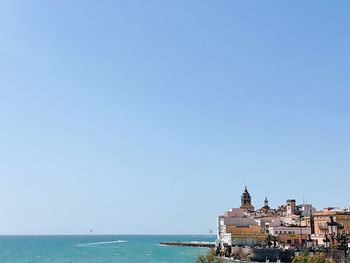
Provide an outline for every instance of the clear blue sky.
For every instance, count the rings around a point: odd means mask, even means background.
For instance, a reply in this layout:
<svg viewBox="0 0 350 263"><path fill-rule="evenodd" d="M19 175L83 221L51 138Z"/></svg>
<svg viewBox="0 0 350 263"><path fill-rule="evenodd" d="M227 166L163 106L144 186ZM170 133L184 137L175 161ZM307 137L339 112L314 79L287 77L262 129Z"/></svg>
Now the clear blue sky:
<svg viewBox="0 0 350 263"><path fill-rule="evenodd" d="M1 0L0 6L0 234L46 234L87 233L92 229L97 233L206 233L209 228L215 228L216 216L228 208L239 205L241 192L247 184L256 207L262 206L266 194L272 206L284 203L287 198L305 199L319 208L327 206L349 206L350 150L350 1L242 1L228 0L212 1L164 0L90 1L83 0L41 1Z"/></svg>

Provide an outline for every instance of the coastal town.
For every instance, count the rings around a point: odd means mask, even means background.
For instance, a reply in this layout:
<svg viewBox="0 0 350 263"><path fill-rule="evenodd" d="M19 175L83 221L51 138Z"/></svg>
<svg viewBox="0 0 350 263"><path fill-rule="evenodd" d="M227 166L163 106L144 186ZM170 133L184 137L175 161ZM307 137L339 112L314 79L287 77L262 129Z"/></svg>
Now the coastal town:
<svg viewBox="0 0 350 263"><path fill-rule="evenodd" d="M241 197L241 206L227 210L223 215L218 216L217 227L217 237L216 244L217 254L229 258L248 259L255 256L254 261L264 261L268 258L273 258L277 261L284 257L288 259L303 251L310 253L317 251L321 251L333 259L345 259L349 256L350 218L350 208L346 208L328 207L318 210L311 204L304 203L298 204L295 199L290 199L276 208L271 208L267 197L263 200L261 208L254 207L252 203L252 198L246 186Z"/></svg>

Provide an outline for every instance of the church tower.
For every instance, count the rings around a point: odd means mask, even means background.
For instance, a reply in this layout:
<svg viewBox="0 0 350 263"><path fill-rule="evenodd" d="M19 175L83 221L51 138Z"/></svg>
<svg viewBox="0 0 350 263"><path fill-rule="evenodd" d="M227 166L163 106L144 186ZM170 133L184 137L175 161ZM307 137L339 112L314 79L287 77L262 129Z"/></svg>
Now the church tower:
<svg viewBox="0 0 350 263"><path fill-rule="evenodd" d="M267 197L265 197L263 209L269 210L270 209L269 204Z"/></svg>
<svg viewBox="0 0 350 263"><path fill-rule="evenodd" d="M247 209L249 211L253 211L254 209L254 208L251 203L251 197L248 191L246 186L245 185L245 189L243 193L242 192L241 201L241 207L239 208L243 209Z"/></svg>

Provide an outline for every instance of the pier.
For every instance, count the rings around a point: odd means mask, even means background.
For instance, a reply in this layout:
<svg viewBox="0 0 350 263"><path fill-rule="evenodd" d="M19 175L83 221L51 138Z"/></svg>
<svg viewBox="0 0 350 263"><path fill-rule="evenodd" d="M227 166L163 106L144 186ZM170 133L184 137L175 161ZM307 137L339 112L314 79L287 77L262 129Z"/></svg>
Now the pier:
<svg viewBox="0 0 350 263"><path fill-rule="evenodd" d="M165 246L174 246L191 247L198 247L211 248L215 248L215 242L204 242L198 241L184 242L178 241L176 242L172 241L170 242L161 242L160 245Z"/></svg>

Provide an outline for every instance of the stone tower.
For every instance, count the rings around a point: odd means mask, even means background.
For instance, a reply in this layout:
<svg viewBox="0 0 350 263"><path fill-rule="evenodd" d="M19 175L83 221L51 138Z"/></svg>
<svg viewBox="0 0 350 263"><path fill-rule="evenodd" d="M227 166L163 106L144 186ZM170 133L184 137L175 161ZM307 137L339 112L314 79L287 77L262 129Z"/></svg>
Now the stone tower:
<svg viewBox="0 0 350 263"><path fill-rule="evenodd" d="M247 209L249 211L253 211L254 209L254 208L251 203L251 197L248 191L246 186L245 185L245 189L243 193L242 192L241 201L241 207L239 208L243 209Z"/></svg>

